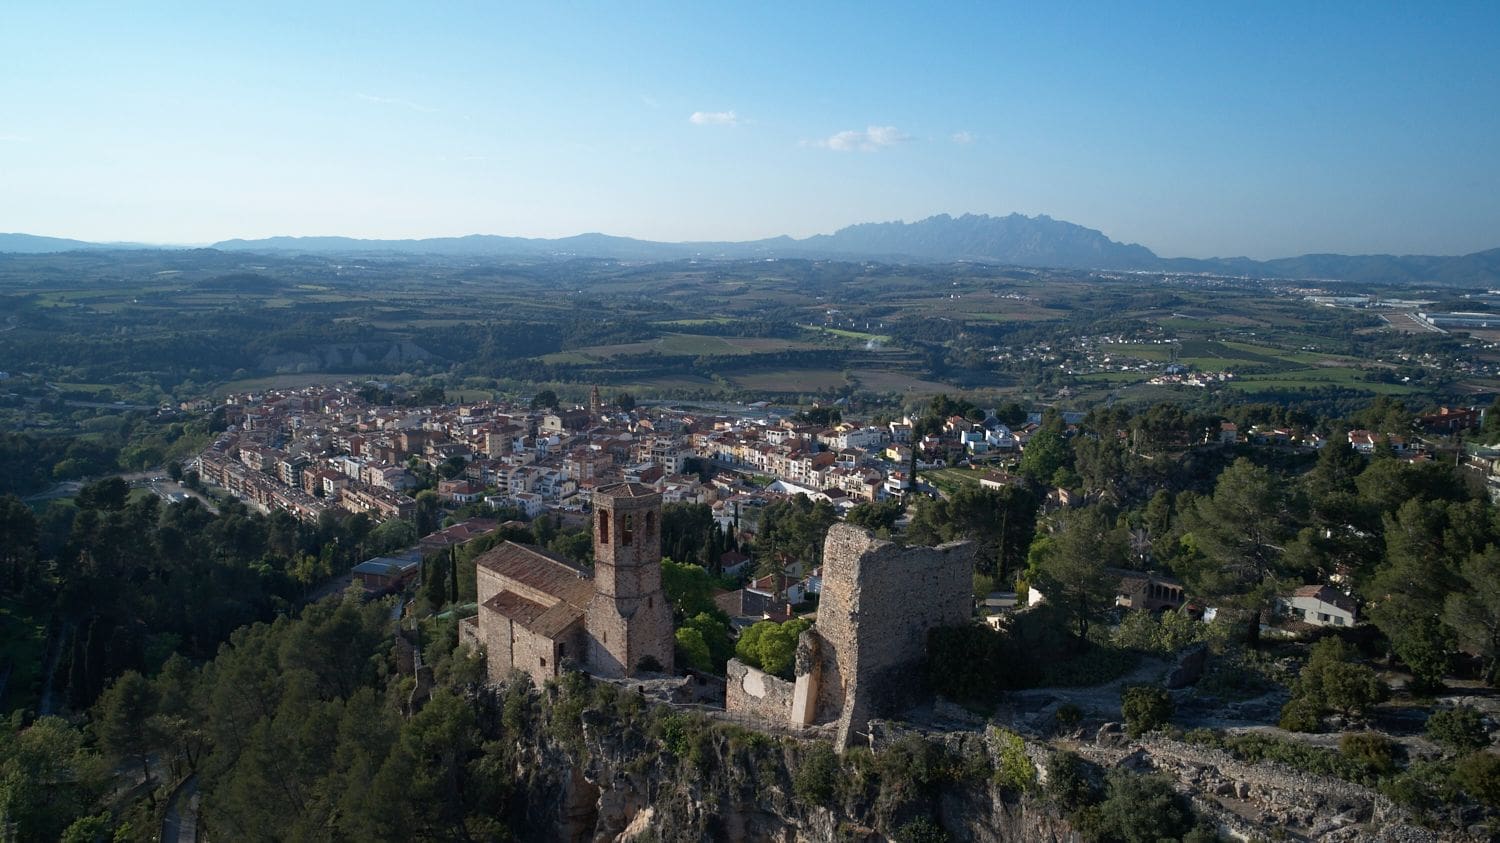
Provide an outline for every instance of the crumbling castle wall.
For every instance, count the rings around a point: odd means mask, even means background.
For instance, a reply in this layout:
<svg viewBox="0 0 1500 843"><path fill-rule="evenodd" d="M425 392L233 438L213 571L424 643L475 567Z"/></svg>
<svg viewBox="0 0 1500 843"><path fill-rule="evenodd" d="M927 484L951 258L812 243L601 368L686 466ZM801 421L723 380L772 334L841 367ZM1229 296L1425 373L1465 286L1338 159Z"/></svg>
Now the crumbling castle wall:
<svg viewBox="0 0 1500 843"><path fill-rule="evenodd" d="M824 547L823 583L816 628L823 645L819 649L821 674L817 685L815 721L839 719L837 746L844 749L867 727L869 718L907 705L923 687L921 672L926 656L929 632L936 627L968 624L972 614L973 544L961 541L936 547L905 546L881 539L857 526L842 523L831 526Z"/></svg>
<svg viewBox="0 0 1500 843"><path fill-rule="evenodd" d="M745 664L737 659L732 659L727 663L726 700L726 710L778 723L788 723L792 712L793 684Z"/></svg>

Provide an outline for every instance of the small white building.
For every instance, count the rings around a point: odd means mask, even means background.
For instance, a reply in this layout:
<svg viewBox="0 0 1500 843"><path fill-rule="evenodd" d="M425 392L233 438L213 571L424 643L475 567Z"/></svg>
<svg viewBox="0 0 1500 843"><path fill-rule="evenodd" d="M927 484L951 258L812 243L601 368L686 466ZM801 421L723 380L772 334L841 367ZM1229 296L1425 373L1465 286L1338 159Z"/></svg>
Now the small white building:
<svg viewBox="0 0 1500 843"><path fill-rule="evenodd" d="M1311 585L1298 588L1289 597L1281 598L1280 603L1284 614L1296 620L1319 626L1349 627L1357 623L1357 605L1352 598L1327 585Z"/></svg>

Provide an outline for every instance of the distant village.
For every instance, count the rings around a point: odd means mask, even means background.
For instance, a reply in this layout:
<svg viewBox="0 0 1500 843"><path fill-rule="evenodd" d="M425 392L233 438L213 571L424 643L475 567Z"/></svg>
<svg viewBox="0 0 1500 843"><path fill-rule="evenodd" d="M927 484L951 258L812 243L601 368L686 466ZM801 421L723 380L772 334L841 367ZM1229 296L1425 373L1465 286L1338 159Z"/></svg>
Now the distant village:
<svg viewBox="0 0 1500 843"><path fill-rule="evenodd" d="M799 495L831 504L841 515L859 504L903 497L912 491L911 469L968 468L981 488L999 488L1018 481L1010 470L1043 420L1039 411L1012 428L989 412L980 420L956 416L946 420L942 431L913 441L914 420L909 417L878 424L848 420L816 425L757 404L732 413L649 407L620 408L603 402L596 387L588 406L540 408L490 401L424 406L393 406L370 403L353 384L230 395L219 408L201 404L183 409L221 411L228 428L193 461L202 483L222 488L260 511L282 510L310 522L329 510L364 514L376 521L414 518L418 486L429 485L447 510L495 511L530 520L549 515L574 528L586 523L596 489L619 483L640 484L660 494L663 504L698 503L710 506L716 524L742 547L755 539L759 513L772 502ZM1226 420L1215 430L1206 430L1196 447L1255 446L1317 450L1327 443L1317 432L1259 425L1244 430ZM795 567L776 583L751 582L740 598L771 612L819 590L818 571ZM1384 446L1394 457L1416 461L1434 459L1446 445L1415 435L1407 437L1352 430L1345 435L1352 448L1367 455ZM1420 429L1442 436L1479 427L1483 411L1475 408L1445 408L1417 419ZM1458 460L1485 476L1493 497L1500 500L1500 450L1471 446ZM754 570L749 556L732 548L719 561L719 572L733 576ZM369 573L385 564L414 575L423 545L404 557L371 561ZM1056 489L1047 498L1054 507L1073 503L1068 490ZM372 589L396 584L391 578L371 575L366 582ZM1082 414L1063 413L1064 424L1075 428Z"/></svg>

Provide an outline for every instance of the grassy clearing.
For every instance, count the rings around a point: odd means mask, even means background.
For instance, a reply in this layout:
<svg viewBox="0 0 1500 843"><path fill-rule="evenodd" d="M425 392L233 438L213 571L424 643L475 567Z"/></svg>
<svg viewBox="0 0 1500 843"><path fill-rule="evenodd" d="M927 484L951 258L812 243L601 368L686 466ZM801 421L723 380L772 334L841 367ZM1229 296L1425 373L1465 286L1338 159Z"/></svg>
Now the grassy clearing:
<svg viewBox="0 0 1500 843"><path fill-rule="evenodd" d="M1305 366L1319 366L1332 367L1357 365L1362 361L1343 355L1313 351L1287 351L1265 346L1242 342L1226 341L1221 345L1233 350L1265 356L1274 357L1285 362L1299 364Z"/></svg>
<svg viewBox="0 0 1500 843"><path fill-rule="evenodd" d="M948 468L923 470L919 472L919 477L946 494L952 494L965 486L978 486L981 472L968 469L950 467Z"/></svg>
<svg viewBox="0 0 1500 843"><path fill-rule="evenodd" d="M1405 395L1420 391L1417 387L1406 384L1390 384L1366 381L1361 371L1351 368L1322 367L1296 370L1268 375L1252 375L1230 382L1231 387L1244 392L1255 393L1296 388L1312 388L1336 386L1366 391L1374 394Z"/></svg>
<svg viewBox="0 0 1500 843"><path fill-rule="evenodd" d="M1086 383L1125 384L1147 380L1156 375L1151 372L1129 371L1109 371L1077 376L1079 380Z"/></svg>
<svg viewBox="0 0 1500 843"><path fill-rule="evenodd" d="M873 341L881 343L889 343L893 340L891 336L857 331L804 324L799 324L798 327L816 332L864 342Z"/></svg>
<svg viewBox="0 0 1500 843"><path fill-rule="evenodd" d="M1155 320L1159 325L1176 330L1189 331L1220 331L1233 326L1227 323L1198 318L1175 316L1159 317Z"/></svg>
<svg viewBox="0 0 1500 843"><path fill-rule="evenodd" d="M580 351L564 351L544 355L537 359L545 363L555 365L584 365L599 362L598 358L592 357Z"/></svg>
<svg viewBox="0 0 1500 843"><path fill-rule="evenodd" d="M668 326L697 326L713 324L726 324L734 321L726 317L714 317L712 318L703 318L683 319L659 321L653 324Z"/></svg>

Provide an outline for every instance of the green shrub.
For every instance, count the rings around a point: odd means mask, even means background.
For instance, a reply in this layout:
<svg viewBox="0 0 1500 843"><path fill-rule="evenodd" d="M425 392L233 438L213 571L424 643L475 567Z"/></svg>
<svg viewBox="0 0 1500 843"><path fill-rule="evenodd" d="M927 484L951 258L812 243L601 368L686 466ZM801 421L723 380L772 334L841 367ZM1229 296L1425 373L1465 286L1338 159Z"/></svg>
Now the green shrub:
<svg viewBox="0 0 1500 843"><path fill-rule="evenodd" d="M1490 740L1483 715L1472 707L1460 706L1455 708L1436 711L1429 718L1426 725L1426 734L1433 740L1458 753L1464 753L1488 747Z"/></svg>
<svg viewBox="0 0 1500 843"><path fill-rule="evenodd" d="M1125 719L1130 736L1137 737L1167 724L1174 712L1174 705L1168 692L1162 687L1151 685L1128 686L1122 693L1122 715Z"/></svg>
<svg viewBox="0 0 1500 843"><path fill-rule="evenodd" d="M664 747L686 767L700 771L709 767L714 757L710 746L712 740L710 722L700 715L674 713L661 718L658 735Z"/></svg>
<svg viewBox="0 0 1500 843"><path fill-rule="evenodd" d="M1198 693L1228 699L1249 699L1261 696L1286 681L1290 677L1284 677L1276 659L1267 653L1235 645L1227 648L1219 655L1209 661L1203 676L1195 686ZM1221 625L1223 621L1216 619L1214 625Z"/></svg>
<svg viewBox="0 0 1500 843"><path fill-rule="evenodd" d="M833 804L840 763L830 744L823 742L816 742L809 747L799 760L793 775L793 790L798 799L807 804L828 807Z"/></svg>
<svg viewBox="0 0 1500 843"><path fill-rule="evenodd" d="M1075 753L1066 751L1055 751L1049 754L1046 766L1047 772L1046 795L1067 810L1075 810L1093 801L1093 787L1081 757Z"/></svg>
<svg viewBox="0 0 1500 843"><path fill-rule="evenodd" d="M1457 762L1455 773L1456 780L1464 790L1482 804L1492 808L1500 806L1500 757L1488 752L1480 751L1469 754Z"/></svg>
<svg viewBox="0 0 1500 843"><path fill-rule="evenodd" d="M1026 754L1024 740L1014 732L992 727L991 736L998 747L999 764L995 772L995 781L1004 788L1020 793L1030 790L1035 784L1037 777L1037 769Z"/></svg>
<svg viewBox="0 0 1500 843"><path fill-rule="evenodd" d="M910 783L924 788L938 783L945 778L949 767L946 750L940 745L927 740L919 735L907 735L894 742L877 755L878 767L883 783Z"/></svg>
<svg viewBox="0 0 1500 843"><path fill-rule="evenodd" d="M1372 669L1357 662L1358 654L1347 644L1337 637L1328 637L1316 642L1293 688L1293 699L1283 711L1283 719L1293 724L1282 727L1298 731L1315 731L1318 726L1312 722L1329 711L1336 711L1348 717L1363 716L1372 707L1387 696L1388 690Z"/></svg>
<svg viewBox="0 0 1500 843"><path fill-rule="evenodd" d="M1060 731L1070 731L1082 721L1083 713L1079 706L1072 703L1064 703L1055 711L1055 720Z"/></svg>
<svg viewBox="0 0 1500 843"><path fill-rule="evenodd" d="M1171 655L1199 643L1220 643L1227 626L1205 623L1176 612L1167 612L1159 616L1143 611L1127 612L1119 625L1111 634L1111 642L1117 647L1158 655Z"/></svg>
<svg viewBox="0 0 1500 843"><path fill-rule="evenodd" d="M1311 746L1280 738L1259 734L1225 735L1206 729L1194 729L1184 734L1183 739L1192 743L1224 750L1239 759L1253 763L1272 761L1312 773L1340 778L1348 781L1369 785L1375 784L1375 777L1368 766L1332 750Z"/></svg>
<svg viewBox="0 0 1500 843"><path fill-rule="evenodd" d="M1462 796L1456 785L1453 764L1447 760L1434 762L1414 762L1401 774L1381 780L1379 790L1393 801L1411 811L1418 817L1424 817L1440 805L1457 803Z"/></svg>
<svg viewBox="0 0 1500 843"><path fill-rule="evenodd" d="M1166 778L1159 775L1139 775L1117 768L1108 775L1108 797L1100 804L1079 812L1078 823L1086 839L1130 843L1156 843L1163 840L1178 840L1193 831L1195 819L1186 799L1178 794Z"/></svg>
<svg viewBox="0 0 1500 843"><path fill-rule="evenodd" d="M1395 767L1395 747L1387 737L1374 732L1361 732L1359 733L1346 733L1340 736L1339 748L1342 755L1367 766L1376 775L1391 772Z"/></svg>
<svg viewBox="0 0 1500 843"><path fill-rule="evenodd" d="M897 843L947 843L949 836L936 821L929 817L924 816L912 820L904 824L896 831L894 838Z"/></svg>
<svg viewBox="0 0 1500 843"><path fill-rule="evenodd" d="M1372 669L1364 665L1344 662L1325 665L1322 669L1322 705L1346 716L1364 716L1368 710L1387 696L1387 689Z"/></svg>
<svg viewBox="0 0 1500 843"><path fill-rule="evenodd" d="M506 732L518 736L526 733L530 726L532 705L532 683L529 676L521 674L521 678L506 685L502 699L502 725Z"/></svg>
<svg viewBox="0 0 1500 843"><path fill-rule="evenodd" d="M1319 706L1314 702L1304 697L1294 697L1283 706L1278 722L1279 727L1287 731L1311 733L1320 731L1322 726Z"/></svg>
<svg viewBox="0 0 1500 843"><path fill-rule="evenodd" d="M785 679L792 679L796 648L800 634L811 626L810 620L795 618L780 624L772 621L760 621L744 631L735 645L736 656L744 663Z"/></svg>

